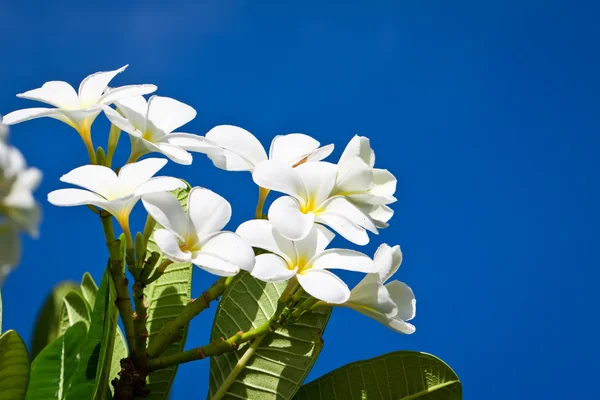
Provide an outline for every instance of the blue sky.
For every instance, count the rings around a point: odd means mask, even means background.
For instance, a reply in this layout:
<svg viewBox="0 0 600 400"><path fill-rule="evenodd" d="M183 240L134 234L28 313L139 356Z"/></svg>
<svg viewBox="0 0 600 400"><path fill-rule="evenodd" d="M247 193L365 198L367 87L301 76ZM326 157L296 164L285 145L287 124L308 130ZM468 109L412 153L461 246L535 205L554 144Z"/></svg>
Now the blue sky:
<svg viewBox="0 0 600 400"><path fill-rule="evenodd" d="M324 336L326 346L309 379L352 361L406 348L434 353L449 363L463 380L465 399L548 398L600 398L599 386L590 384L600 353L597 341L597 296L600 193L597 188L600 111L598 3L579 1L406 2L392 1L335 2L241 1L102 2L101 7L84 2L0 1L0 37L2 41L0 108L1 113L35 105L14 95L52 80L65 80L77 85L88 73L131 65L114 84L155 83L161 95L174 97L195 107L199 115L185 129L202 135L217 124L236 124L253 132L266 146L277 133L306 132L324 143L335 143L334 162L354 133L370 137L377 156L377 166L390 169L398 178L396 213L389 227L362 249L371 256L380 243L400 244L406 258L396 278L409 283L417 295L416 334L404 337L350 310L336 310ZM42 119L13 127L12 140L45 175L37 194L45 212L39 241L25 240L25 256L3 289L5 327L18 330L28 342L36 310L51 286L62 279L79 279L85 270L100 280L106 257L101 228L87 208L54 208L45 201L47 192L62 187L59 176L86 162L87 154L75 131L55 120ZM229 229L252 217L257 193L249 174L221 172L199 154L190 168L169 164L164 172L212 189L229 199L235 212ZM206 391L209 369L206 360L181 367L172 398L181 399ZM195 320L188 341L189 347L205 343L214 309ZM192 290L197 297L212 280L210 275L196 271ZM106 143L107 123L99 120L94 131L95 144ZM133 225L142 228L142 209L139 205ZM125 139L118 157L123 162L129 150Z"/></svg>

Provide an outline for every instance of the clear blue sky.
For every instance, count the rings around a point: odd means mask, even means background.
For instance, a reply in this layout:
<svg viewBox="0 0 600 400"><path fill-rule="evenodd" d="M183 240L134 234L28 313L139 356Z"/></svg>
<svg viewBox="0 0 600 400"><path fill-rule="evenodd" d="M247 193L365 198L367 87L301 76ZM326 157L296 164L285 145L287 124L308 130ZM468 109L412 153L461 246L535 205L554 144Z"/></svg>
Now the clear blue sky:
<svg viewBox="0 0 600 400"><path fill-rule="evenodd" d="M362 250L371 255L381 241L401 245L406 259L397 276L413 287L418 300L415 335L402 336L350 310L336 310L325 334L326 346L309 379L347 363L403 348L435 353L452 365L464 383L465 400L600 398L600 388L592 384L600 355L597 337L600 205L598 152L600 143L599 4L580 1L377 1L317 2L261 1L143 2L23 2L0 1L0 37L2 41L0 113L35 105L14 95L58 78L76 85L89 73L131 65L114 83L155 83L160 93L194 105L199 115L185 130L202 135L216 124L235 124L252 131L267 145L275 134L304 131L324 143L335 142L334 162L353 133L370 136L377 155L377 165L392 170L399 180L393 225ZM78 279L88 269L99 280L107 257L99 224L87 208L55 208L45 202L47 192L64 186L57 179L64 173L86 162L87 154L77 134L59 121L41 119L13 127L12 140L45 175L37 196L45 209L40 240L27 240L21 267L9 277L4 289L4 326L18 330L28 341L38 306L53 284L64 278ZM165 171L214 190L231 200L234 212L231 229L252 216L257 195L249 174L220 172L199 154L190 168L171 164ZM195 398L208 387L208 361L182 366L175 386L173 399ZM187 345L200 345L207 341L213 309L194 323ZM193 291L196 296L213 281L209 275L196 271ZM97 144L105 143L107 124L99 121L93 134ZM133 226L142 227L142 209L139 205ZM119 159L124 160L129 150L125 136Z"/></svg>

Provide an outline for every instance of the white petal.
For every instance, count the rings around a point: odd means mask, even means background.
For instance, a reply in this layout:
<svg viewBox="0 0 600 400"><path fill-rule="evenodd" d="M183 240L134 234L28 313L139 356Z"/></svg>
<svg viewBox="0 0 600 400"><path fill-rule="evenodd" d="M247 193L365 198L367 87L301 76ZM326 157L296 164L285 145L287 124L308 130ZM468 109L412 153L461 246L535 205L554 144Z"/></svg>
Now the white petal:
<svg viewBox="0 0 600 400"><path fill-rule="evenodd" d="M358 285L351 290L351 295L346 305L355 309L360 308L367 308L373 311L381 313L389 317L397 315L398 309L395 303L392 299L388 291L379 280L378 274L368 274Z"/></svg>
<svg viewBox="0 0 600 400"><path fill-rule="evenodd" d="M415 332L415 327L411 324L404 321L397 317L389 317L386 315L373 309L358 306L358 307L351 304L347 304L348 306L361 313L374 319L384 325L400 333L407 334L411 334Z"/></svg>
<svg viewBox="0 0 600 400"><path fill-rule="evenodd" d="M58 206L75 206L89 204L103 208L108 203L103 198L96 194L85 190L77 189L61 189L53 191L48 194L48 201L52 204Z"/></svg>
<svg viewBox="0 0 600 400"><path fill-rule="evenodd" d="M305 262L310 260L316 255L323 252L336 235L325 227L317 224L313 224L311 231L306 237L301 240L294 241L293 244L296 250L297 258L305 261Z"/></svg>
<svg viewBox="0 0 600 400"><path fill-rule="evenodd" d="M123 131L137 137L143 136L143 132L140 130L144 129L143 127L143 121L140 126L140 122L135 119L128 119L124 118L117 112L108 106L104 105L102 108L106 116L111 123Z"/></svg>
<svg viewBox="0 0 600 400"><path fill-rule="evenodd" d="M113 88L103 94L99 100L99 104L110 104L120 100L125 99L132 97L140 96L152 93L157 90L157 86L150 84L143 84L141 85L130 85Z"/></svg>
<svg viewBox="0 0 600 400"><path fill-rule="evenodd" d="M134 195L140 197L152 193L172 191L178 189L183 189L187 187L185 183L178 178L168 177L155 177L146 182L142 184L135 190Z"/></svg>
<svg viewBox="0 0 600 400"><path fill-rule="evenodd" d="M330 155L333 152L334 148L334 144L329 144L318 149L313 152L308 156L307 161L308 162L320 161L324 159Z"/></svg>
<svg viewBox="0 0 600 400"><path fill-rule="evenodd" d="M224 231L216 233L208 237L200 243L201 249L201 253L208 254L218 257L243 270L248 271L252 271L255 263L255 256L251 247L240 237L236 233Z"/></svg>
<svg viewBox="0 0 600 400"><path fill-rule="evenodd" d="M348 144L339 160L339 164L341 164L351 157L358 157L362 159L365 163L371 167L373 167L375 160L375 155L373 151L370 146L370 140L366 137L355 135Z"/></svg>
<svg viewBox="0 0 600 400"><path fill-rule="evenodd" d="M399 245L392 247L386 244L381 244L375 253L374 260L381 282L386 282L398 269L402 261L402 255Z"/></svg>
<svg viewBox="0 0 600 400"><path fill-rule="evenodd" d="M62 81L51 81L46 83L40 88L36 89L25 92L26 93L17 94L17 97L43 102L59 108L71 109L75 109L79 108L79 99L77 94L72 86L66 82Z"/></svg>
<svg viewBox="0 0 600 400"><path fill-rule="evenodd" d="M165 143L156 143L156 147L158 151L166 156L171 160L176 163L183 165L191 165L193 160L192 155L185 150L177 146L172 145Z"/></svg>
<svg viewBox="0 0 600 400"><path fill-rule="evenodd" d="M328 226L347 240L358 245L365 245L369 243L369 236L365 229L357 225L343 216L335 214L320 214L315 217L315 222L326 225Z"/></svg>
<svg viewBox="0 0 600 400"><path fill-rule="evenodd" d="M4 116L2 122L7 125L12 125L26 121L38 118L44 117L48 117L60 120L63 122L67 123L71 122L57 109L41 108L29 108L12 112Z"/></svg>
<svg viewBox="0 0 600 400"><path fill-rule="evenodd" d="M225 158L218 159L219 163L214 164L220 168L232 171L237 170L251 170L255 165L261 161L267 160L267 156L263 147L256 137L249 132L241 128L229 125L221 125L213 128L206 134L206 138L216 143L224 149L227 150L220 156ZM244 165L252 166L252 168L240 169Z"/></svg>
<svg viewBox="0 0 600 400"><path fill-rule="evenodd" d="M149 158L137 162L125 165L120 171L118 176L124 187L130 188L133 192L137 187L151 178L162 168L167 164L167 160L158 158Z"/></svg>
<svg viewBox="0 0 600 400"><path fill-rule="evenodd" d="M317 299L333 304L342 304L348 300L350 296L350 291L347 286L339 277L328 271L321 269L310 269L296 275L299 283L306 292Z"/></svg>
<svg viewBox="0 0 600 400"><path fill-rule="evenodd" d="M216 193L208 189L196 187L190 191L188 199L188 210L189 220L193 228L201 240L211 234L222 230L229 221L231 217L231 207L228 201Z"/></svg>
<svg viewBox="0 0 600 400"><path fill-rule="evenodd" d="M120 181L112 169L104 166L96 165L85 165L74 169L60 178L62 182L73 184L92 191L102 196L107 199L111 199L115 197L119 197L122 193L122 186ZM112 194L118 194L116 196Z"/></svg>
<svg viewBox="0 0 600 400"><path fill-rule="evenodd" d="M236 232L243 240L251 246L272 252L280 256L289 264L295 263L296 258L296 254L293 242L280 234L273 226L270 221L257 219L244 222L238 228Z"/></svg>
<svg viewBox="0 0 600 400"><path fill-rule="evenodd" d="M254 163L244 158L229 150L223 149L222 147L218 147L219 151L214 152L207 154L209 158L217 168L229 171L253 171L254 167Z"/></svg>
<svg viewBox="0 0 600 400"><path fill-rule="evenodd" d="M314 214L311 212L305 214L300 211L300 206L297 200L288 196L284 196L275 200L270 207L268 213L268 219L279 232L285 237L291 240L300 240L307 236L311 230L314 222Z"/></svg>
<svg viewBox="0 0 600 400"><path fill-rule="evenodd" d="M172 98L159 96L152 96L148 103L148 118L153 124L166 133L169 133L191 121L196 115L195 109L190 106Z"/></svg>
<svg viewBox="0 0 600 400"><path fill-rule="evenodd" d="M221 276L231 276L235 275L240 271L239 267L221 258L214 255L202 252L197 252L199 253L194 254L194 258L192 259L192 263L209 272L216 275Z"/></svg>
<svg viewBox="0 0 600 400"><path fill-rule="evenodd" d="M216 144L202 136L186 133L174 133L164 136L162 140L172 145L180 147L188 151L192 151L207 154L221 154L221 149Z"/></svg>
<svg viewBox="0 0 600 400"><path fill-rule="evenodd" d="M372 188L374 180L372 168L361 159L356 157L349 158L339 165L339 170L336 183L336 191L344 193L363 192L367 191Z"/></svg>
<svg viewBox="0 0 600 400"><path fill-rule="evenodd" d="M377 228L386 228L389 226L387 222L390 220L394 213L394 211L389 207L385 205L374 205L366 204L354 203L363 213L367 214Z"/></svg>
<svg viewBox="0 0 600 400"><path fill-rule="evenodd" d="M94 104L96 104L102 95L110 81L119 73L125 70L128 65L126 65L116 70L104 72L98 72L88 76L81 83L79 89L79 98L83 106Z"/></svg>
<svg viewBox="0 0 600 400"><path fill-rule="evenodd" d="M320 215L331 214L345 217L347 219L355 224L368 230L376 234L378 233L377 229L374 225L370 218L366 215L358 208L345 198L341 196L337 196L329 199L321 205L322 210Z"/></svg>
<svg viewBox="0 0 600 400"><path fill-rule="evenodd" d="M146 210L152 217L155 220L166 229L175 234L180 240L184 241L188 234L188 218L178 200L172 194L163 192L145 195L141 200Z"/></svg>
<svg viewBox="0 0 600 400"><path fill-rule="evenodd" d="M23 171L17 175L16 179L13 183L9 193L2 201L5 206L12 206L22 208L30 208L35 206L35 201L31 192L36 189L40 182L42 177L42 174L40 170L36 168L28 168L27 170Z"/></svg>
<svg viewBox="0 0 600 400"><path fill-rule="evenodd" d="M252 271L252 276L264 282L281 282L289 279L296 275L296 269L289 270L287 262L276 254L261 254L256 257L256 262Z"/></svg>
<svg viewBox="0 0 600 400"><path fill-rule="evenodd" d="M385 287L389 292L392 299L396 304L398 308L398 312L396 316L404 321L408 321L414 318L416 314L416 300L413 291L409 286L402 282L395 280L386 284Z"/></svg>
<svg viewBox="0 0 600 400"><path fill-rule="evenodd" d="M142 96L135 96L124 99L122 99L116 102L117 109L122 113L125 118L131 122L136 129L142 132L146 131L146 118L148 105L146 99Z"/></svg>
<svg viewBox="0 0 600 400"><path fill-rule="evenodd" d="M177 262L181 262L190 261L192 256L189 251L183 252L180 248L178 239L176 235L169 231L165 229L159 229L154 232L153 237L157 245L163 254L172 261Z"/></svg>
<svg viewBox="0 0 600 400"><path fill-rule="evenodd" d="M378 196L391 198L395 200L394 196L396 189L397 183L396 179L392 173L385 169L380 169L374 168L373 171L374 186L371 190L371 194Z"/></svg>
<svg viewBox="0 0 600 400"><path fill-rule="evenodd" d="M338 167L334 164L323 162L312 162L300 165L293 169L300 176L306 190L307 196L305 199L310 199L309 201L316 206L321 205L330 195L335 184Z"/></svg>
<svg viewBox="0 0 600 400"><path fill-rule="evenodd" d="M318 254L311 260L312 268L321 269L342 269L352 271L367 273L372 273L377 272L374 262L371 258L357 251L344 249L330 249Z"/></svg>
<svg viewBox="0 0 600 400"><path fill-rule="evenodd" d="M252 176L255 183L261 187L287 194L303 201L307 198L307 192L305 188L300 175L295 169L283 163L269 160L258 163L255 168Z"/></svg>
<svg viewBox="0 0 600 400"><path fill-rule="evenodd" d="M294 133L296 134L278 135L272 141L269 154L269 159L281 162L292 166L305 158L320 146L319 142L306 134Z"/></svg>

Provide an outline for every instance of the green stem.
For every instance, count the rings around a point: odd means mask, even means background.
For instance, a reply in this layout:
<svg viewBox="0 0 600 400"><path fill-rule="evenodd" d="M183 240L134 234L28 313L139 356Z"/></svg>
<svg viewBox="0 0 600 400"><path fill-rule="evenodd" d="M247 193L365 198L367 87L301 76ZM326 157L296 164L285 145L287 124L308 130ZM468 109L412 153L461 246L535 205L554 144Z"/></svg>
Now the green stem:
<svg viewBox="0 0 600 400"><path fill-rule="evenodd" d="M260 336L255 339L250 345L244 354L239 360L233 369L222 384L216 394L212 398L212 400L220 400L224 397L228 390L231 385L232 385L239 374L245 367L247 363L252 357L258 347L265 336Z"/></svg>
<svg viewBox="0 0 600 400"><path fill-rule="evenodd" d="M159 356L167 349L169 345L180 339L182 329L197 315L209 307L210 303L220 296L225 291L227 278L223 277L217 280L213 285L198 298L189 302L175 319L167 322L153 340L147 350L148 356L151 358Z"/></svg>
<svg viewBox="0 0 600 400"><path fill-rule="evenodd" d="M144 285L137 280L132 287L134 300L135 310L133 317L133 322L136 346L136 359L140 365L145 365L147 361L146 342L147 342L148 332L146 326L147 313L148 305L145 300L144 295Z"/></svg>
<svg viewBox="0 0 600 400"><path fill-rule="evenodd" d="M149 277L143 282L146 286L160 278L164 273L167 267L173 263L171 260L166 259L157 267L153 274Z"/></svg>
<svg viewBox="0 0 600 400"><path fill-rule="evenodd" d="M287 285L279 300L279 303L286 303L289 297L296 289L299 285L296 277L295 276L289 280Z"/></svg>
<svg viewBox="0 0 600 400"><path fill-rule="evenodd" d="M263 207L270 190L262 187L259 187L259 193L257 205L255 213L255 218L258 219L263 219Z"/></svg>
<svg viewBox="0 0 600 400"><path fill-rule="evenodd" d="M143 234L146 245L147 247L147 244L153 232L156 225L156 221L149 215L148 214L144 227Z"/></svg>
<svg viewBox="0 0 600 400"><path fill-rule="evenodd" d="M112 164L113 157L121 134L121 129L111 124L109 135L107 150L106 162L106 166L110 168Z"/></svg>
<svg viewBox="0 0 600 400"><path fill-rule="evenodd" d="M305 311L306 311L310 310L312 306L316 304L319 300L311 296L309 298L305 300L302 304L293 311L290 316L291 321L295 321L299 319Z"/></svg>
<svg viewBox="0 0 600 400"><path fill-rule="evenodd" d="M165 355L148 360L148 366L150 371L164 368L205 358L206 357L214 356L228 352L236 351L241 344L266 335L273 329L271 321L268 321L258 327L245 333L240 331L231 337L225 340L219 340L198 348L193 349L169 355Z"/></svg>
<svg viewBox="0 0 600 400"><path fill-rule="evenodd" d="M121 251L121 244L119 240L115 240L112 218L111 214L105 213L101 215L101 219L108 248L110 257L111 271L111 275L116 289L117 297L116 304L123 323L130 353L135 351L135 338L133 320L133 314L127 285L129 280L125 277L123 255Z"/></svg>

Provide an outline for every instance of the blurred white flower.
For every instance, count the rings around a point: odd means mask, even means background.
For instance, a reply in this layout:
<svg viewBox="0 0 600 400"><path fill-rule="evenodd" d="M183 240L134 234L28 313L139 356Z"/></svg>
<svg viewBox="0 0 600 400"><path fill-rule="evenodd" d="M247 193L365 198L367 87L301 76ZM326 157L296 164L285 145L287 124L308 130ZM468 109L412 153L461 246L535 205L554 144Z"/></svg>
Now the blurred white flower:
<svg viewBox="0 0 600 400"><path fill-rule="evenodd" d="M350 291L345 283L327 269L342 269L367 273L376 271L373 261L367 256L356 251L341 249L333 249L325 250L335 235L326 228L320 225L312 225L310 232L301 240L294 241L287 239L280 234L268 220L252 220L241 224L236 231L249 245L272 252L258 255L251 274L258 279L268 282L276 282L283 281L296 277L298 282L307 293L316 298L328 303L339 304L346 302L350 296Z"/></svg>
<svg viewBox="0 0 600 400"><path fill-rule="evenodd" d="M253 174L253 178L256 184L264 188L284 193L288 195L276 199L272 204L268 212L268 219L283 236L291 240L301 240L311 231L314 222L329 226L346 239L356 244L365 245L370 241L366 230L378 234L377 228L368 217L345 197L332 195L339 167L333 164L325 162L315 162L305 163L293 168L281 162L273 160L269 160L259 163L256 167Z"/></svg>
<svg viewBox="0 0 600 400"><path fill-rule="evenodd" d="M7 139L9 130L7 125L4 124L3 121L2 115L0 115L0 140L5 140Z"/></svg>
<svg viewBox="0 0 600 400"><path fill-rule="evenodd" d="M162 153L176 163L187 165L192 164L192 156L188 151L201 152L207 154L221 152L213 143L201 136L185 133L172 133L172 131L186 124L196 116L196 111L190 106L171 98L158 96L153 96L147 101L143 96L136 96L120 100L116 102L118 109L123 116L105 104L103 107L104 111L109 120L116 126L130 135L132 147L130 161L134 161L143 155L153 152Z"/></svg>
<svg viewBox="0 0 600 400"><path fill-rule="evenodd" d="M264 148L255 136L246 130L239 127L228 125L221 125L213 128L206 134L206 138L213 142L221 151L217 153L209 154L209 157L218 168L230 171L253 171L260 162L268 160L274 160L293 167L311 161L320 161L330 155L334 148L333 143L320 148L320 143L308 135L297 133L276 136L272 141L268 157Z"/></svg>
<svg viewBox="0 0 600 400"><path fill-rule="evenodd" d="M64 175L59 179L63 182L70 183L89 190L75 189L64 189L56 190L48 194L48 201L57 206L64 206L93 205L105 210L114 216L120 224L124 231L129 232L129 216L137 201L144 195L152 193L170 191L186 187L185 183L179 179L171 177L153 177L168 161L164 159L150 158L134 163L125 165L120 171L118 175L110 168L98 165L87 165L79 167Z"/></svg>
<svg viewBox="0 0 600 400"><path fill-rule="evenodd" d="M397 179L387 170L374 168L375 155L370 146L370 142L368 138L355 135L347 145L338 163L339 169L332 195L343 195L367 214L378 228L387 227L387 222L394 213L387 205L396 201L395 195Z"/></svg>
<svg viewBox="0 0 600 400"><path fill-rule="evenodd" d="M40 88L31 90L17 95L17 97L33 100L49 104L57 108L31 108L18 110L6 115L3 120L4 124L12 125L29 120L42 117L50 117L64 122L75 129L80 135L84 141L91 157L95 150L92 144L90 127L97 116L102 110L102 105L111 104L118 100L133 96L148 94L153 92L158 88L154 85L128 85L107 90L108 83L119 73L125 70L128 64L116 70L104 72L98 72L87 77L81 82L78 92L68 83L63 81L53 81L47 82Z"/></svg>
<svg viewBox="0 0 600 400"><path fill-rule="evenodd" d="M32 237L37 237L40 217L40 211L39 206L34 199L32 193L38 186L42 176L41 172L37 169L28 167L20 151L4 141L8 134L8 128L0 122L0 182L0 287L6 275L18 264L21 253L21 244L20 235L21 231L27 231Z"/></svg>
<svg viewBox="0 0 600 400"><path fill-rule="evenodd" d="M386 244L382 244L375 253L374 262L377 269L376 273L368 274L351 292L350 298L343 304L372 318L398 332L408 334L415 332L415 327L407 322L414 318L416 311L416 300L413 292L409 286L397 280L386 283L398 269L402 260L402 256L399 246L390 247Z"/></svg>
<svg viewBox="0 0 600 400"><path fill-rule="evenodd" d="M231 206L227 200L215 193L207 189L196 187L191 190L188 196L188 216L178 201L173 195L166 193L158 193L146 195L142 198L142 202L150 215L161 225L165 228L156 230L153 236L156 243L165 256L172 261L177 262L190 261L199 267L213 274L221 276L231 276L237 274L241 269L251 271L255 262L254 252L251 247L236 234L232 232L222 230L231 218Z"/></svg>

